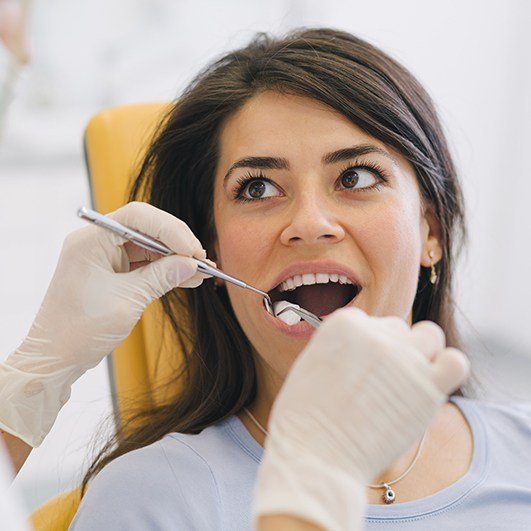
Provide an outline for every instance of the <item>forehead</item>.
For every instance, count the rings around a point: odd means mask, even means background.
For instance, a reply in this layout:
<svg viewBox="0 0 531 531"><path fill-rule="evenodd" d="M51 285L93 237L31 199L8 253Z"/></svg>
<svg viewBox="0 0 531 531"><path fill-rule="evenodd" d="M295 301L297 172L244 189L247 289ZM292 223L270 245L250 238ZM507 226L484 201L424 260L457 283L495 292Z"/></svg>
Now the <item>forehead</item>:
<svg viewBox="0 0 531 531"><path fill-rule="evenodd" d="M273 91L266 91L255 96L225 122L221 130L220 139L220 169L229 165L237 159L248 156L283 156L290 159L302 156L307 160L315 158L320 160L322 153L361 143L369 143L381 147L394 154L393 150L378 140L363 131L340 113L318 101L307 97L281 94Z"/></svg>

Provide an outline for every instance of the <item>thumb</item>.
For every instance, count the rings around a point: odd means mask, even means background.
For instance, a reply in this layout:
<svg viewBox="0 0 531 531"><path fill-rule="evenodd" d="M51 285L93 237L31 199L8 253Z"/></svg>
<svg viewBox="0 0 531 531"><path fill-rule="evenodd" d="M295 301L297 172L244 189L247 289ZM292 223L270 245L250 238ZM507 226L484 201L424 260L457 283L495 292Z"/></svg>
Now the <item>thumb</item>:
<svg viewBox="0 0 531 531"><path fill-rule="evenodd" d="M158 298L175 288L180 286L181 284L195 275L197 271L197 263L191 258L174 255L160 258L132 272L132 274L138 276L141 280L147 284L149 294L151 299Z"/></svg>
<svg viewBox="0 0 531 531"><path fill-rule="evenodd" d="M439 352L435 357L432 366L434 373L434 380L439 389L445 393L450 394L466 382L470 373L470 363L464 354L456 348L448 347Z"/></svg>

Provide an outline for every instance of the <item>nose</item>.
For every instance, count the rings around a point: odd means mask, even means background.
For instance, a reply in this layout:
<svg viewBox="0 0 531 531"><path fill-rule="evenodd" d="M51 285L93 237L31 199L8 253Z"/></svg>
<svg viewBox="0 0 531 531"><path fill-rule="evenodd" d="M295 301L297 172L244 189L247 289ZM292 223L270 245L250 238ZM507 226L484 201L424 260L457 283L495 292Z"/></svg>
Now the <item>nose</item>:
<svg viewBox="0 0 531 531"><path fill-rule="evenodd" d="M317 191L307 189L294 202L289 210L289 216L288 224L281 233L281 241L284 245L303 244L336 243L342 240L345 236L345 232L342 226L338 221L336 214L333 207L325 196Z"/></svg>

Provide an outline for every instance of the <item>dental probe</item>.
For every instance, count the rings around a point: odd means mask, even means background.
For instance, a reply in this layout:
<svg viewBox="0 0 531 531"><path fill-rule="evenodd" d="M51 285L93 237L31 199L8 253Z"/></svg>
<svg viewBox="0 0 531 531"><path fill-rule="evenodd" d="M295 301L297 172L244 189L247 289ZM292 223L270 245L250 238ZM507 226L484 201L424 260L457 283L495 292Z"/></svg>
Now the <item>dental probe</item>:
<svg viewBox="0 0 531 531"><path fill-rule="evenodd" d="M123 225L116 221L93 210L86 207L80 207L77 212L78 216L87 221L112 231L143 248L166 256L176 254L164 244L148 236ZM272 315L276 318L273 308L272 302L268 293L262 291L234 277L228 275L207 263L199 259L188 257L195 261L200 272L225 280L240 287L245 288L262 295L265 308Z"/></svg>
<svg viewBox="0 0 531 531"><path fill-rule="evenodd" d="M150 237L132 229L112 219L86 207L81 207L78 211L78 216L85 220L112 231L141 247L153 252L167 256L175 253L165 245ZM265 308L272 315L278 318L279 315L287 310L291 310L315 328L319 327L323 319L302 308L287 307L275 315L272 302L268 294L234 277L229 276L220 270L199 259L191 258L197 263L199 271L225 280L234 284L240 287L245 288L262 295Z"/></svg>
<svg viewBox="0 0 531 531"><path fill-rule="evenodd" d="M126 239L147 250L167 256L175 253L168 247L162 243L122 224L89 208L82 207L76 212L79 217L94 224L117 233ZM207 263L197 258L187 257L197 263L197 269L202 273L225 280L241 288L245 288L260 294L263 298L265 308L271 315L275 316L271 299L267 293L223 272Z"/></svg>

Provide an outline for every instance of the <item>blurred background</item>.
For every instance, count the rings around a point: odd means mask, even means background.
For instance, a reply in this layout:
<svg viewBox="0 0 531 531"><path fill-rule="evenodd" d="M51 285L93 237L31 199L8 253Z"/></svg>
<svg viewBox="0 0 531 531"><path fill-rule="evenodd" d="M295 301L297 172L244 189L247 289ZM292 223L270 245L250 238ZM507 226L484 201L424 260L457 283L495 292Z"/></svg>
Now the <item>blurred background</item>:
<svg viewBox="0 0 531 531"><path fill-rule="evenodd" d="M0 298L0 360L17 347L27 332L52 277L65 235L84 225L76 216L77 207L90 204L82 150L83 130L89 118L103 108L137 102L173 100L203 65L230 49L246 44L257 30L280 34L299 26L327 26L347 30L375 44L407 66L425 86L437 104L464 187L469 219L470 247L461 260L457 274L458 317L477 379L467 394L493 400L531 400L531 337L529 276L531 272L530 218L531 174L528 157L531 152L531 34L527 29L531 16L531 3L524 0L427 2L420 0L373 0L369 2L323 0L189 0L0 0L0 34L11 48L0 46ZM88 458L88 447L98 430L105 438L101 423L112 411L106 368L103 362L74 384L72 395L46 441L33 453L14 483L22 491L28 511L79 481ZM26 48L9 40L9 27L21 7L27 8Z"/></svg>

